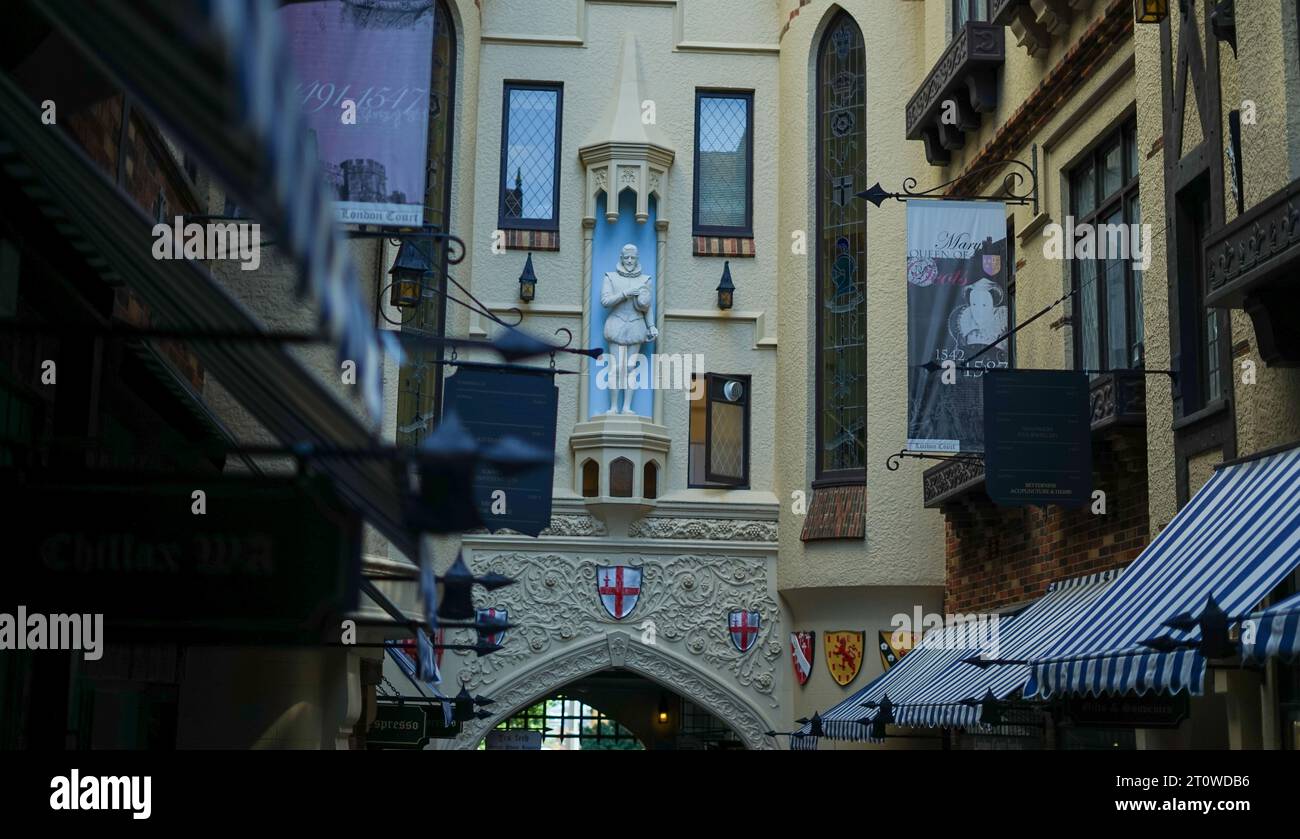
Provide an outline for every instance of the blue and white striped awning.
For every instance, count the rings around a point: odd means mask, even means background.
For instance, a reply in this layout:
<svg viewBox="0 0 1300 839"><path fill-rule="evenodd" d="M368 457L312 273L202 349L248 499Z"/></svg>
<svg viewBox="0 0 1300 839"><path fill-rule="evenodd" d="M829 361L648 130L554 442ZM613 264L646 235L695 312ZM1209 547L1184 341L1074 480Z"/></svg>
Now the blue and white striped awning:
<svg viewBox="0 0 1300 839"><path fill-rule="evenodd" d="M979 724L982 706L971 702L985 698L991 692L996 699L1018 698L1032 673L1025 662L1060 640L1090 605L1110 587L1118 572L1112 571L1051 583L1046 594L1014 617L999 621L995 649L983 648L984 657L996 663L978 666L961 659L928 683L894 700L896 725L918 727L972 727Z"/></svg>
<svg viewBox="0 0 1300 839"><path fill-rule="evenodd" d="M1300 595L1296 595L1253 615L1243 623L1241 653L1244 660L1263 661L1270 657L1278 657L1289 661L1300 657Z"/></svg>
<svg viewBox="0 0 1300 839"><path fill-rule="evenodd" d="M978 646L964 643L972 634L960 635L960 624L927 636L917 648L886 673L853 696L828 710L821 718L826 738L857 741L870 741L869 727L857 721L875 719L876 710L862 707L862 702L878 702L887 694L893 707L895 725L911 727L976 727L983 707L971 701L983 699L990 691L998 700L1018 696L1032 674L1025 662L1058 641L1088 608L1112 583L1117 573L1113 571L1052 583L1045 595L1016 615L999 619L993 645L985 637ZM814 748L814 737L792 739L792 749ZM980 666L965 662L981 656L996 663Z"/></svg>
<svg viewBox="0 0 1300 839"><path fill-rule="evenodd" d="M1300 564L1300 446L1217 467L1215 474L1118 579L1056 644L1032 661L1033 677L1025 695L1047 697L1060 693L1098 696L1111 693L1188 690L1195 695L1202 694L1206 660L1193 646L1200 641L1200 628L1170 629L1166 622L1179 615L1199 616L1211 597L1228 616L1246 615ZM1186 649L1157 653L1143 642L1158 638L1188 645Z"/></svg>

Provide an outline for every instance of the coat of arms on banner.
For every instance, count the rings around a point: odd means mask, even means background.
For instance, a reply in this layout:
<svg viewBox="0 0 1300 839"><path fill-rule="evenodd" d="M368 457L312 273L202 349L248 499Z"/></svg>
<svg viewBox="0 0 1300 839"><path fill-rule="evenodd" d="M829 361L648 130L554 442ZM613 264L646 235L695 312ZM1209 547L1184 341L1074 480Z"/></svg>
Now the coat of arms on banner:
<svg viewBox="0 0 1300 839"><path fill-rule="evenodd" d="M597 566L597 580L598 592L602 605L610 616L617 620L621 620L631 613L635 607L641 592L642 571L639 567L621 566Z"/></svg>
<svg viewBox="0 0 1300 839"><path fill-rule="evenodd" d="M984 254L982 257L982 267L985 274L991 276L995 277L999 275L1001 270L1002 258L1000 254Z"/></svg>
<svg viewBox="0 0 1300 839"><path fill-rule="evenodd" d="M815 631L796 631L790 633L790 642L792 661L796 678L800 686L805 685L811 674L815 643Z"/></svg>
<svg viewBox="0 0 1300 839"><path fill-rule="evenodd" d="M846 686L855 679L862 666L866 631L827 631L825 635L825 652L828 668L832 676L839 685Z"/></svg>
<svg viewBox="0 0 1300 839"><path fill-rule="evenodd" d="M484 609L476 609L476 622L485 619L497 619L503 621L508 621L508 608L488 608ZM502 645L506 636L506 629L498 632L479 632L481 639L490 644Z"/></svg>
<svg viewBox="0 0 1300 839"><path fill-rule="evenodd" d="M744 653L749 651L757 640L760 626L760 616L757 611L749 610L731 610L728 619L729 634L732 642L739 652Z"/></svg>
<svg viewBox="0 0 1300 839"><path fill-rule="evenodd" d="M878 644L883 669L887 671L918 644L921 638L919 633L890 630L882 630L878 632L879 638Z"/></svg>

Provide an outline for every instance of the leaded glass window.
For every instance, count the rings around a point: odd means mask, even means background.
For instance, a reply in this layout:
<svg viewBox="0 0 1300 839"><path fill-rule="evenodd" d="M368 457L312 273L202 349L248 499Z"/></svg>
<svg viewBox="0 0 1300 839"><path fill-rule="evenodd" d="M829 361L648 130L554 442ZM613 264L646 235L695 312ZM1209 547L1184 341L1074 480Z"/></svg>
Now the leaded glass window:
<svg viewBox="0 0 1300 839"><path fill-rule="evenodd" d="M430 122L428 136L428 175L425 216L426 222L445 232L450 224L450 199L454 105L453 99L456 51L454 24L444 2L440 0L435 6L436 24L430 105ZM399 372L399 386L396 441L399 445L416 446L434 426L439 411L441 383L440 349L419 349L408 344L404 363ZM407 314L403 314L401 330L426 335L441 335L445 316L445 299L439 291L446 289L447 255L441 242L425 242L420 243L430 254L431 276L426 277L422 302Z"/></svg>
<svg viewBox="0 0 1300 839"><path fill-rule="evenodd" d="M559 163L562 99L562 87L557 84L506 82L504 95L501 182L499 222L502 229L533 229L558 230Z"/></svg>
<svg viewBox="0 0 1300 839"><path fill-rule="evenodd" d="M743 93L698 91L696 103L696 113L694 234L699 235L752 236L752 93Z"/></svg>
<svg viewBox="0 0 1300 839"><path fill-rule="evenodd" d="M818 53L816 178L817 198L816 323L816 425L817 478L859 479L865 474L867 421L866 408L866 248L865 203L854 196L866 187L865 89L865 49L860 29L847 13L842 13L830 24Z"/></svg>

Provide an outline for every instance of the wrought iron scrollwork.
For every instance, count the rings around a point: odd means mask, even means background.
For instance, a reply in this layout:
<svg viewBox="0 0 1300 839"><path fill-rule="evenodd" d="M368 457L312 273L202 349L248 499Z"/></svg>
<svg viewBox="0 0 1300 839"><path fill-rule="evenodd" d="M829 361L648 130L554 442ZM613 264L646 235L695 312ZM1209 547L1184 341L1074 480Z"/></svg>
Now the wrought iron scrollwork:
<svg viewBox="0 0 1300 839"><path fill-rule="evenodd" d="M983 457L979 455L937 455L913 452L904 449L887 457L886 468L890 471L897 471L901 466L901 459L906 458L943 461L962 461L983 462Z"/></svg>
<svg viewBox="0 0 1300 839"><path fill-rule="evenodd" d="M878 182L866 190L856 193L857 197L867 200L878 207L889 198L904 202L911 199L935 197L940 199L978 201L998 201L1011 204L1028 204L1037 197L1037 177L1033 167L1019 160L1008 159L987 162L946 182L925 190L917 190L918 180L910 176L904 179L901 192L887 192ZM1024 174L1014 168L1005 175L1002 182L1002 190L999 194L966 196L945 194L948 189L960 181L968 180L985 172L1000 170L1009 166L1023 168ZM1028 187L1022 186L1028 181Z"/></svg>

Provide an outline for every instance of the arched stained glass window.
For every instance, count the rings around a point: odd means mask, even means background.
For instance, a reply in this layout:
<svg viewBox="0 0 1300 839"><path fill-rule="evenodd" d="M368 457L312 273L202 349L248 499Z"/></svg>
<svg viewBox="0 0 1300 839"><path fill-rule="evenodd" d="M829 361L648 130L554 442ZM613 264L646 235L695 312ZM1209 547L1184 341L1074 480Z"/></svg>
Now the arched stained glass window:
<svg viewBox="0 0 1300 839"><path fill-rule="evenodd" d="M865 83L865 49L860 29L848 14L841 12L825 31L817 57L817 130L816 153L817 226L816 287L816 477L823 481L860 481L865 477L867 417L866 410L866 252L865 201L855 198L855 193L866 188Z"/></svg>

